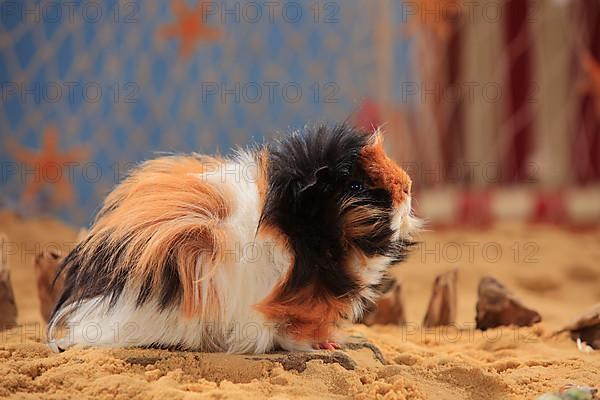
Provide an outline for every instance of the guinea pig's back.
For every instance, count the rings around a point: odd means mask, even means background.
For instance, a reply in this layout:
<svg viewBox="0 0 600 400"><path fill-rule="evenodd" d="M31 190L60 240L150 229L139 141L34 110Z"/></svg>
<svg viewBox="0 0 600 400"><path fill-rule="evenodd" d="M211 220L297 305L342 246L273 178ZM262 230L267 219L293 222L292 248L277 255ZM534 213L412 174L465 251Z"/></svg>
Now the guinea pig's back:
<svg viewBox="0 0 600 400"><path fill-rule="evenodd" d="M258 238L259 245L265 245L257 231L262 206L259 158L259 153L242 153L230 160L192 155L162 157L143 164L108 195L88 235L63 261L62 271L65 275L64 289L54 309L49 324L49 340L55 351L75 345L85 345L119 347L160 345L209 350L231 350L232 339L228 337L229 327L221 325L245 319L260 320L252 311L251 303L258 301L274 284L278 274L272 270L279 260L256 259L250 260L245 255L249 243ZM256 344L240 343L237 352L251 352ZM68 334L56 340L57 328L67 326ZM268 347L271 339L266 337L261 347ZM266 280L260 277L263 272L274 278Z"/></svg>

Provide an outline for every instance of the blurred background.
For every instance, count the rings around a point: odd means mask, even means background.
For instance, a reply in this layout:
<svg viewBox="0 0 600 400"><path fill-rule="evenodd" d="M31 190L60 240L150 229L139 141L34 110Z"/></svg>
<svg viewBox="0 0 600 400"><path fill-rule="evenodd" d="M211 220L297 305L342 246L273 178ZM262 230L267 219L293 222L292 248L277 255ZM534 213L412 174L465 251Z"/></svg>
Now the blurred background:
<svg viewBox="0 0 600 400"><path fill-rule="evenodd" d="M412 176L415 212L426 220L427 230L418 235L419 245L408 261L391 272L401 282L407 321L420 322L427 312L431 285L443 272L458 270L456 323L472 328L481 278L492 276L516 291L526 304L541 313L546 329L556 329L600 300L600 33L600 2L596 0L336 0L212 1L190 0L54 0L34 1L0 0L0 275L10 267L19 323L34 323L35 336L43 336L43 325L59 289L51 285L58 261L82 238L79 228L89 225L104 196L139 162L169 152L230 153L235 147L253 145L312 123L344 121L368 129L383 126L387 152Z"/></svg>
<svg viewBox="0 0 600 400"><path fill-rule="evenodd" d="M434 227L474 226L484 227L503 219L550 223L581 230L600 222L600 3L595 0L544 0L284 1L76 1L4 1L0 2L0 205L21 215L52 215L74 225L88 224L103 197L135 164L163 152L229 153L235 147L258 143L309 123L346 121L364 127L384 126L388 151L414 177L417 212Z"/></svg>

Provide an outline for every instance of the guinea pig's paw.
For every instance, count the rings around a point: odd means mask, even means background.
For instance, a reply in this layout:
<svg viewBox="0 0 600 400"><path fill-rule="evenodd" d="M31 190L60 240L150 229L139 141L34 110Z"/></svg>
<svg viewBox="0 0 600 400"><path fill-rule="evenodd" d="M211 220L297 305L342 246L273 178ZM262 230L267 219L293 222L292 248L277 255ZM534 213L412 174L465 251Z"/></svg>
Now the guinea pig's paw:
<svg viewBox="0 0 600 400"><path fill-rule="evenodd" d="M342 347L339 343L335 342L325 341L327 342L322 342L313 344L313 349L318 350L334 350L341 349Z"/></svg>

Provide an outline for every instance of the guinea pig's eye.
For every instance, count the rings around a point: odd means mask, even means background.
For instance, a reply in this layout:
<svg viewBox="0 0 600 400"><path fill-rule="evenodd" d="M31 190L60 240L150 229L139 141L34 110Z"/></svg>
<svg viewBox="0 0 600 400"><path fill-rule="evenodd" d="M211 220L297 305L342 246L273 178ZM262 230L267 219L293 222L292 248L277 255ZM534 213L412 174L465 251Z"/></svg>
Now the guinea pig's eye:
<svg viewBox="0 0 600 400"><path fill-rule="evenodd" d="M363 189L363 184L357 181L351 181L349 185L349 190L352 192L361 192Z"/></svg>

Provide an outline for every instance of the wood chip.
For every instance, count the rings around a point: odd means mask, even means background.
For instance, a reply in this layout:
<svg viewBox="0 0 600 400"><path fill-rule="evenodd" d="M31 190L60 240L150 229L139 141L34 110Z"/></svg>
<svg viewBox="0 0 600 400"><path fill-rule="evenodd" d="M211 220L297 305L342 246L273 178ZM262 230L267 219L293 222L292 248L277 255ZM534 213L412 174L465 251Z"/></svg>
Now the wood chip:
<svg viewBox="0 0 600 400"><path fill-rule="evenodd" d="M457 304L457 288L458 270L454 269L436 277L433 288L427 311L423 321L423 327L428 328L439 326L445 326L454 324L456 320Z"/></svg>
<svg viewBox="0 0 600 400"><path fill-rule="evenodd" d="M40 311L44 320L48 322L50 316L54 306L58 299L62 291L64 284L64 275L59 276L55 281L60 265L64 257L60 249L48 247L37 255L34 264L34 269L36 276L38 295L40 302ZM76 238L77 243L85 239L89 232L87 229L81 227Z"/></svg>
<svg viewBox="0 0 600 400"><path fill-rule="evenodd" d="M0 330L9 329L16 325L17 315L17 309L15 301L14 294L10 278L10 272L7 261L7 256L5 252L7 240L6 235L0 233Z"/></svg>
<svg viewBox="0 0 600 400"><path fill-rule="evenodd" d="M41 315L47 323L55 303L59 297L63 287L64 281L61 276L54 282L57 273L59 269L60 263L63 257L59 249L46 248L35 257L34 268L36 276Z"/></svg>
<svg viewBox="0 0 600 400"><path fill-rule="evenodd" d="M379 367L387 364L380 349L372 343L366 340L352 336L348 338L348 342L344 344L342 349L333 351L325 350L310 352L275 352L262 355L248 356L244 357L249 360L265 360L280 363L285 370L292 370L298 372L303 372L307 367L307 363L314 360L319 360L326 364L338 364L347 370L354 370L358 367L367 368ZM367 357L363 357L366 353Z"/></svg>
<svg viewBox="0 0 600 400"><path fill-rule="evenodd" d="M538 312L525 306L503 285L495 279L491 277L483 277L479 283L478 296L478 300L476 308L476 325L477 329L484 330L501 326L529 326L541 321L541 317Z"/></svg>
<svg viewBox="0 0 600 400"><path fill-rule="evenodd" d="M576 341L578 339L582 342L584 342L592 348L595 349L600 349L600 303L597 303L590 309L574 320L558 332L559 333L568 331L571 335L571 338Z"/></svg>
<svg viewBox="0 0 600 400"><path fill-rule="evenodd" d="M402 325L406 323L406 319L404 307L402 299L402 287L400 283L395 280L392 280L390 285L386 288L386 292L378 300L374 307L366 312L360 323L361 322L369 326L376 324Z"/></svg>

